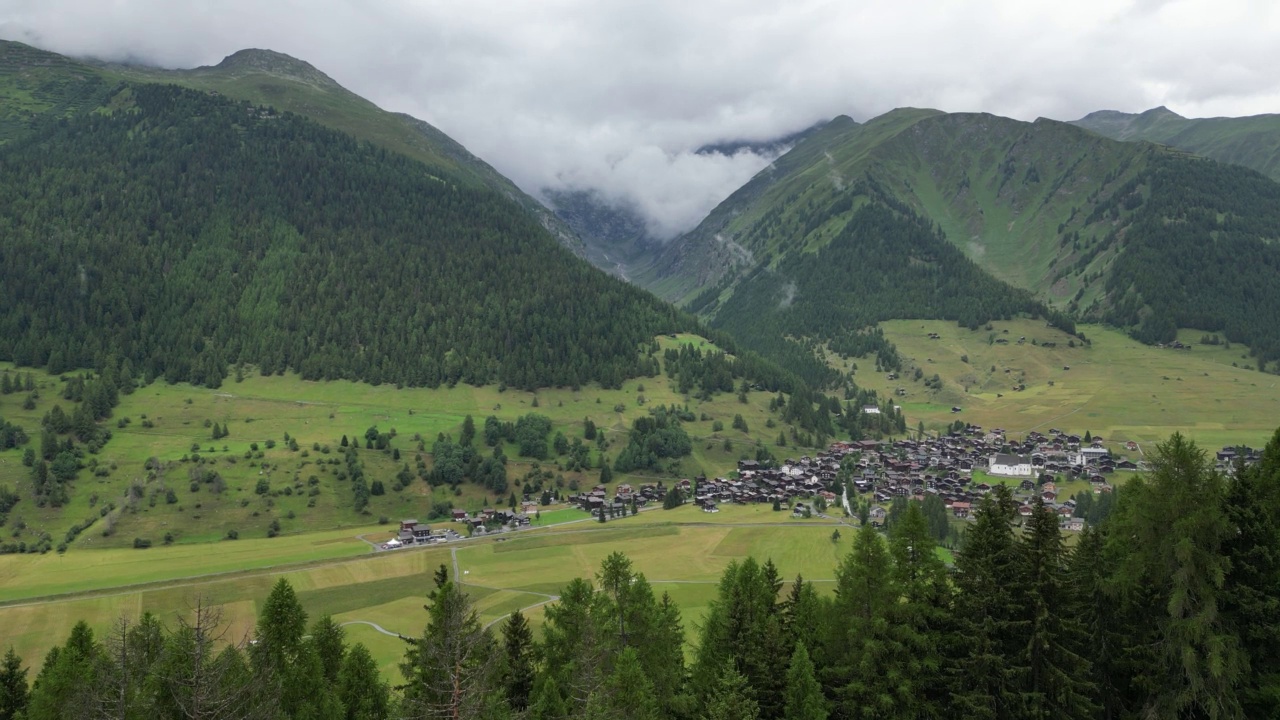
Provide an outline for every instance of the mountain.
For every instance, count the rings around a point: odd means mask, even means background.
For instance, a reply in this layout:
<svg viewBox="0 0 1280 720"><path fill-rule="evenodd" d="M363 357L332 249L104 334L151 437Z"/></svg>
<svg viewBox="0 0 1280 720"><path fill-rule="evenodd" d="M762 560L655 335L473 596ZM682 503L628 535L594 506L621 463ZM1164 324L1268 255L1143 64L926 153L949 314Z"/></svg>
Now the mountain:
<svg viewBox="0 0 1280 720"><path fill-rule="evenodd" d="M1196 119L1185 118L1162 106L1137 114L1105 110L1092 113L1072 123L1101 135L1118 140L1143 140L1167 145L1220 161L1252 168L1280 182L1280 113L1234 118L1223 117Z"/></svg>
<svg viewBox="0 0 1280 720"><path fill-rule="evenodd" d="M599 381L607 386L652 370L653 360L640 353L656 336L696 325L646 292L609 277L569 253L526 209L447 144L418 131L370 141L377 131L411 126L378 114L310 66L271 52L238 53L217 67L177 73L89 66L13 43L0 46L3 141L0 150L0 307L0 358L57 372L125 361L133 375L218 386L232 364L252 363L265 372L294 370L311 379L342 378L421 385L500 382L523 388ZM324 123L285 109L312 102L329 102ZM280 88L278 107L242 97ZM364 135L348 134L331 126L364 121ZM419 155L393 149L413 139Z"/></svg>
<svg viewBox="0 0 1280 720"><path fill-rule="evenodd" d="M173 70L138 65L74 60L15 42L0 41L0 63L10 81L9 94L0 96L9 108L21 109L29 105L28 95L53 103L74 101L74 97L61 100L68 89L61 86L71 78L89 79L96 76L108 81L125 80L134 82L174 84L303 115L319 123L406 156L450 174L454 181L469 185L484 186L504 194L532 214L565 245L581 256L585 251L579 238L547 208L440 130L423 121L405 114L388 112L343 87L309 63L270 50L248 49L234 53L215 66ZM5 119L0 115L0 141L6 135Z"/></svg>
<svg viewBox="0 0 1280 720"><path fill-rule="evenodd" d="M575 190L544 190L546 203L560 220L584 243L584 255L593 265L624 279L629 279L629 269L649 262L661 242L649 234L644 218L631 207L608 200L595 191Z"/></svg>
<svg viewBox="0 0 1280 720"><path fill-rule="evenodd" d="M656 238L650 234L645 219L635 208L623 201L608 198L596 190L546 188L541 193L547 206L581 239L584 256L596 266L625 279L631 279L632 273L651 264L666 242L667 238ZM825 122L800 131L765 140L728 140L700 146L694 152L699 155L720 155L729 156L744 152L766 157L781 155L804 138L820 129Z"/></svg>
<svg viewBox="0 0 1280 720"><path fill-rule="evenodd" d="M840 117L806 138L718 206L697 228L668 246L633 277L662 296L681 303L763 353L819 361L828 349L851 356L879 352L881 364L892 363L892 354L869 327L890 318L950 318L972 327L1015 312L1037 314L1065 328L1072 317L1116 323L1146 342L1171 341L1178 327L1225 332L1231 340L1250 345L1263 363L1280 358L1280 251L1280 185L1249 169L1212 162L1154 144L1115 141L1067 123L1041 119L1030 123L984 114L947 114L932 110L899 109L861 124Z"/></svg>

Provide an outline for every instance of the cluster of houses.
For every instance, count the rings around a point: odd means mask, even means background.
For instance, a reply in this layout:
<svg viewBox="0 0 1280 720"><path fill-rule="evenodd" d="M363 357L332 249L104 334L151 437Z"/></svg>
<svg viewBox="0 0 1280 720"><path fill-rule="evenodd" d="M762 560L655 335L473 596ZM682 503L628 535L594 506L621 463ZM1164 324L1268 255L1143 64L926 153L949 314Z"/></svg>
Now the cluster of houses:
<svg viewBox="0 0 1280 720"><path fill-rule="evenodd" d="M433 531L429 524L420 522L416 519L405 519L400 522L400 529L396 536L379 547L386 550L417 545L424 545L437 544L457 539L462 536L450 529L438 529Z"/></svg>
<svg viewBox="0 0 1280 720"><path fill-rule="evenodd" d="M859 460L851 478L859 493L871 493L877 506L871 509L873 523L884 518L883 506L897 497L910 497L922 500L929 493L939 497L956 517L968 518L981 497L992 490L991 482L974 482L972 472L977 469L996 477L1022 478L1014 495L1025 502L1018 511L1025 517L1033 513L1031 504L1037 496L1062 517L1065 530L1083 530L1083 520L1073 517L1076 503L1068 498L1059 498L1055 477L1088 480L1095 493L1112 492L1109 476L1118 470L1138 470L1137 462L1113 456L1101 437L1092 437L1088 443L1079 436L1052 429L1048 433L1032 432L1017 440L1009 439L1001 428L987 430L971 424L945 435L914 440L906 439L888 443L876 441L837 443L815 462L838 463L853 452ZM1126 449L1138 450L1131 442Z"/></svg>
<svg viewBox="0 0 1280 720"><path fill-rule="evenodd" d="M1060 496L1055 477L1088 481L1094 493L1111 493L1110 477L1114 472L1139 470L1141 464L1112 454L1102 437L1092 436L1087 443L1079 436L1051 428L1048 433L1032 432L1017 440L1009 439L1001 428L987 430L971 424L945 435L888 442L872 440L833 443L824 453L788 460L779 467L766 468L752 460L739 460L737 478L699 478L678 480L674 486L706 513L716 513L723 504L776 503L787 506L796 517L819 514L820 502L833 507L842 503L839 473L847 458L855 458L850 480L858 493L872 496L871 523L882 524L887 514L885 507L899 496L922 500L928 495L937 495L956 518L968 518L983 495L993 490L989 482L973 482L974 469L997 477L1021 478L1014 495L1023 502L1018 513L1028 518L1036 497L1060 516L1064 530L1083 530L1084 520L1074 516L1076 502ZM568 503L588 512L613 518L664 500L670 489L660 481L638 485L618 484L611 499L605 484L568 497ZM530 517L538 512L537 503L525 501L518 511L486 509L472 515L461 509L452 511L452 523L465 523L473 536L529 527ZM427 524L411 519L402 521L396 538L383 545L383 549L445 542L463 537L451 528L432 530ZM1215 456L1217 469L1229 472L1239 463L1257 463L1261 451L1247 447L1224 447ZM1139 452L1137 443L1127 442L1126 451Z"/></svg>
<svg viewBox="0 0 1280 720"><path fill-rule="evenodd" d="M538 512L537 503L525 502L519 511L487 508L473 514L457 509L452 511L450 519L452 523L462 523L469 531L470 536L476 536L509 531L529 527L531 523L530 516ZM382 545L382 549L393 549L406 546L435 544L460 539L465 536L450 526L434 529L428 524L415 519L405 519L400 522L400 527L396 537Z"/></svg>

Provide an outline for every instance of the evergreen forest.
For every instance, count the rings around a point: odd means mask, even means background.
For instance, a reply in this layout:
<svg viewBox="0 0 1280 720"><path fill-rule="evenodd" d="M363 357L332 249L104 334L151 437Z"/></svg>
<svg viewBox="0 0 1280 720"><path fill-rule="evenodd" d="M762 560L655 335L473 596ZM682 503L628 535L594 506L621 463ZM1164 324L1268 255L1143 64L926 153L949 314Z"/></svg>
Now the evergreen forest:
<svg viewBox="0 0 1280 720"><path fill-rule="evenodd" d="M34 720L74 717L148 718L555 718L702 718L713 720L864 718L1266 718L1280 712L1280 437L1278 431L1256 464L1223 474L1194 443L1174 434L1151 455L1152 470L1124 486L1110 515L1068 547L1054 512L1039 503L1024 521L1002 485L983 498L952 569L939 559L926 511L914 501L900 509L885 535L869 524L837 541L851 543L835 571L834 593L800 577L787 581L772 561L749 558L729 564L688 649L680 607L657 595L621 552L606 557L594 578L573 579L549 607L539 635L519 610L491 628L482 626L465 588L441 565L429 590L420 637L406 638L399 685L389 685L362 644L347 645L342 628L326 617L311 620L288 581L279 580L263 603L251 637L234 638L202 600L172 626L149 614L121 621L101 636L82 623L38 665L9 651L0 667L0 718Z"/></svg>
<svg viewBox="0 0 1280 720"><path fill-rule="evenodd" d="M123 83L109 91L99 111L37 117L20 137L0 146L0 237L0 307L0 358L58 373L77 368L102 368L110 355L123 359L131 376L217 387L233 366L249 362L268 374L295 370L307 379L347 379L433 387L443 384L502 382L515 387L574 386L596 381L608 387L643 373L641 347L658 334L693 328L695 323L647 293L604 275L560 246L526 211L513 201L297 116L174 86Z"/></svg>

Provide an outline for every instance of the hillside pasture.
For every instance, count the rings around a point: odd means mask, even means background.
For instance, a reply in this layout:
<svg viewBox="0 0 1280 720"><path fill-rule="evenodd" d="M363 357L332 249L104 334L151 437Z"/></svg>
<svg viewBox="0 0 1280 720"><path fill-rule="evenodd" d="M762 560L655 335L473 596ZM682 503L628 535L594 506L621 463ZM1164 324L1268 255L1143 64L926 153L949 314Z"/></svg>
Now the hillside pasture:
<svg viewBox="0 0 1280 720"><path fill-rule="evenodd" d="M1248 350L1242 346L1193 345L1191 351L1146 346L1108 327L1085 325L1080 327L1092 344L1083 344L1035 319L991 322L991 329L970 330L947 321L902 320L880 324L886 335L897 347L905 365L899 379L890 381L885 373L875 373L872 358L857 360L856 382L894 398L903 408L911 430L922 420L928 431L939 431L958 419L988 428L1001 427L1014 436L1055 428L1083 434L1086 430L1114 442L1133 441L1145 446L1164 440L1179 431L1208 449L1243 443L1260 448L1275 430L1280 412L1280 377L1246 369ZM941 390L926 389L924 381L936 374L943 381ZM1185 331L1184 341L1198 342L1203 332ZM922 379L914 380L914 368L921 369ZM836 359L836 365L848 368L850 363ZM905 398L894 394L899 387L906 391Z"/></svg>
<svg viewBox="0 0 1280 720"><path fill-rule="evenodd" d="M94 525L71 543L72 547L130 547L138 537L160 546L167 535L174 543L210 542L234 532L242 538L263 537L274 520L284 535L366 526L384 517L388 522L410 517L427 520L434 506L447 503L470 511L507 505L509 496L535 468L556 478L550 483L565 493L598 483L602 455L613 459L625 444L631 423L657 405L687 405L697 419L684 425L692 441L692 454L679 462L680 476L725 474L762 444L783 458L791 449L776 448L780 423L768 428L770 392L750 392L745 404L729 392L704 401L677 393L666 376L628 380L618 390L597 387L542 389L535 393L492 387L401 388L343 381L307 382L294 375L263 376L251 370L215 389L155 382L125 396L104 425L114 435L98 455L84 458L95 466L81 471L64 508L38 507L24 500L13 510L7 528L24 527L12 540L33 540L46 531L57 545L72 526L94 517ZM506 443L508 490L497 494L465 481L456 492L415 479L399 492L394 491L395 475L407 464L413 474L419 453L430 468L432 444L441 433L458 438L466 415L472 416L479 432L489 414L510 422L532 411L549 417L553 427L547 443L560 431L569 439L584 437L584 418L591 417L606 443L589 442L591 468L571 471L565 458L552 456L540 462L520 456L515 443ZM0 396L0 417L23 427L38 450L42 417L58 404L69 412L73 404L61 397L66 377L0 363L0 372L34 375L37 387L33 409L24 409L25 391ZM362 444L367 429L396 433L388 450L361 449L367 482L381 481L387 493L370 497L367 509L357 513L340 451L342 438ZM28 496L28 472L19 449L0 452L0 483ZM616 475L613 483L672 480L672 474L648 470ZM689 335L658 338L662 348L688 342L704 349L712 348L704 339ZM219 493L209 484L192 483L201 472L216 472L226 489ZM750 431L731 429L734 414L742 414ZM227 437L212 439L212 424L227 428ZM299 450L290 451L285 436L295 439ZM482 455L492 452L477 438ZM144 467L151 458L155 473Z"/></svg>

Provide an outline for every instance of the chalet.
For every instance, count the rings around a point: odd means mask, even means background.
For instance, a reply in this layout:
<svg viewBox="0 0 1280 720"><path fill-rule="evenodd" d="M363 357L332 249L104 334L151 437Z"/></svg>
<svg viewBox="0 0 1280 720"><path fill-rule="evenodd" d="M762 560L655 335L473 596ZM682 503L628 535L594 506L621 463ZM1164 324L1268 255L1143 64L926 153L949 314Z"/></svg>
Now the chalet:
<svg viewBox="0 0 1280 720"><path fill-rule="evenodd" d="M1084 519L1072 517L1065 519L1062 523L1062 529L1067 531L1076 532L1084 531L1085 523Z"/></svg>
<svg viewBox="0 0 1280 720"><path fill-rule="evenodd" d="M451 522L463 522L467 521L469 517L467 512L464 510L454 509L451 514Z"/></svg>
<svg viewBox="0 0 1280 720"><path fill-rule="evenodd" d="M953 513L956 517L965 518L969 516L971 509L971 503L967 502L953 502L951 506Z"/></svg>
<svg viewBox="0 0 1280 720"><path fill-rule="evenodd" d="M708 501L704 503L703 508L703 513L718 513L719 509L716 503Z"/></svg>

